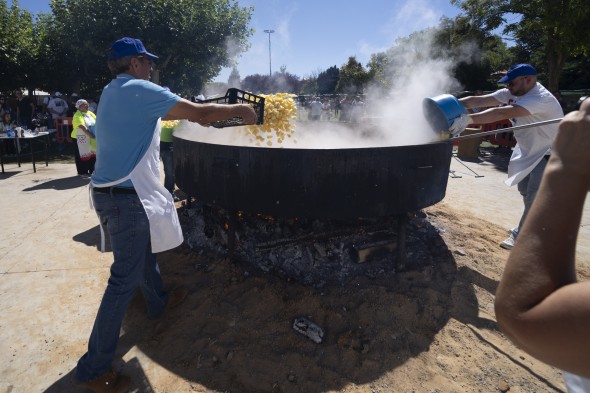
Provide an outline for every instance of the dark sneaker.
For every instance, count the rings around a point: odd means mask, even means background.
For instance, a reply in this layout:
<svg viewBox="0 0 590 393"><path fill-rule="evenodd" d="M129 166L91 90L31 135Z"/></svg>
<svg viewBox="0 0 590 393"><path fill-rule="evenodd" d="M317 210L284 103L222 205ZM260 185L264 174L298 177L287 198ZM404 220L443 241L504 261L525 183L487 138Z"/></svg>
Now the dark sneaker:
<svg viewBox="0 0 590 393"><path fill-rule="evenodd" d="M131 380L129 376L121 375L112 370L111 370L94 379L86 382L77 382L76 385L81 388L85 388L97 393L124 393L128 391L131 384Z"/></svg>

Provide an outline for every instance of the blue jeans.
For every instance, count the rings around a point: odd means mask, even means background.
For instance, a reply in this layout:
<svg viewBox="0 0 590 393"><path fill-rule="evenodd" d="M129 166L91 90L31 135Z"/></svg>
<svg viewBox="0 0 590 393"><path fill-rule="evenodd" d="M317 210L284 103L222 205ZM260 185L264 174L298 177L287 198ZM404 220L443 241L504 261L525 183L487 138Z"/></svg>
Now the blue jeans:
<svg viewBox="0 0 590 393"><path fill-rule="evenodd" d="M517 186L519 191L523 198L524 206L524 211L521 217L518 227L512 229L512 232L515 238L518 236L519 230L523 225L538 191L544 171L548 161L547 159L543 158L525 178L519 182Z"/></svg>
<svg viewBox="0 0 590 393"><path fill-rule="evenodd" d="M94 192L95 209L103 226L109 234L114 258L110 271L110 277L97 314L88 345L88 352L80 358L75 373L75 378L81 382L95 379L110 369L114 358L123 319L129 304L134 296L136 289L139 287L146 302L148 318L155 318L164 311L169 295L163 290L163 284L155 254L151 252L149 221L142 205L137 195L129 194L111 194Z"/></svg>
<svg viewBox="0 0 590 393"><path fill-rule="evenodd" d="M164 187L172 194L173 194L175 183L174 177L175 173L173 155L173 142L160 142L160 156L162 160L164 172Z"/></svg>

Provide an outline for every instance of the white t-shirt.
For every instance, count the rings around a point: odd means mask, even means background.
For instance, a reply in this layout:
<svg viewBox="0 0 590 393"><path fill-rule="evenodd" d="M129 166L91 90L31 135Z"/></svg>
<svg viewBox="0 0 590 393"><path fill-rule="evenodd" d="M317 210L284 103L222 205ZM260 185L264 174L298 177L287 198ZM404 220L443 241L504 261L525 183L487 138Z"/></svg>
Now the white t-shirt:
<svg viewBox="0 0 590 393"><path fill-rule="evenodd" d="M310 111L311 115L316 116L322 115L321 114L321 112L323 108L323 104L321 102L317 101L312 101L310 104Z"/></svg>
<svg viewBox="0 0 590 393"><path fill-rule="evenodd" d="M516 184L529 174L543 157L551 153L551 146L557 134L559 124L555 123L521 130L515 130L514 135L517 141L508 168L508 178L505 183L510 186ZM524 95L519 97L514 96L506 88L498 90L491 95L503 104L521 106L529 111L530 115L513 119L511 120L515 126L562 118L564 114L560 104L554 96L544 87L538 82L536 86Z"/></svg>
<svg viewBox="0 0 590 393"><path fill-rule="evenodd" d="M54 97L50 99L50 100L47 106L48 111L49 111L54 119L58 118L57 119L65 117L68 109L68 105L66 101L58 97Z"/></svg>

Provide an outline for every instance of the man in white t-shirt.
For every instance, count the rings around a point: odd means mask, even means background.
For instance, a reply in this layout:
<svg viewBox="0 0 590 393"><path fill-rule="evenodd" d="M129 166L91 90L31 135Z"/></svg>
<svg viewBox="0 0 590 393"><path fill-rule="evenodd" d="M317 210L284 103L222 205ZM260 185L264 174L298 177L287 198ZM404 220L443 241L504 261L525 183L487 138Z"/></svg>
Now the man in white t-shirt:
<svg viewBox="0 0 590 393"><path fill-rule="evenodd" d="M315 121L320 120L322 111L324 107L317 97L314 97L310 104L310 107L309 120Z"/></svg>
<svg viewBox="0 0 590 393"><path fill-rule="evenodd" d="M497 82L506 83L506 87L488 95L466 97L459 100L467 109L478 107L493 107L477 113L466 114L455 120L449 131L455 134L463 131L468 124L486 124L505 119L511 119L515 126L562 118L563 111L557 99L542 85L537 80L537 73L534 67L529 64L516 64ZM543 173L551 152L551 146L557 133L558 127L557 123L513 131L517 144L514 149L508 167L508 178L505 182L508 186L517 185L524 202L524 211L518 225L510 231L510 236L499 245L504 248L509 249L513 247L520 228L523 224L538 190Z"/></svg>
<svg viewBox="0 0 590 393"><path fill-rule="evenodd" d="M53 119L61 119L67 116L68 103L62 99L62 95L58 90L54 95L49 101L47 105L47 109L51 115Z"/></svg>

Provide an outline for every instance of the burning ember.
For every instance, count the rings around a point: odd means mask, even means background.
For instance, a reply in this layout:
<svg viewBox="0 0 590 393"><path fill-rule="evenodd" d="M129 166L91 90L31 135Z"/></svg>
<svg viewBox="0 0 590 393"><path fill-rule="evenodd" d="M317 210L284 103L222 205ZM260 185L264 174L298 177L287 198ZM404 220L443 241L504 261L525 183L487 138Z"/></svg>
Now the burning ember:
<svg viewBox="0 0 590 393"><path fill-rule="evenodd" d="M246 213L233 214L221 208L200 203L183 209L181 215L187 244L197 252L210 254L216 257L230 255L245 267L320 288L327 284L344 284L353 276L365 276L374 278L385 273L405 268L414 269L435 263L441 251L438 230L430 224L423 212L406 213L400 216L345 220L293 218L278 218Z"/></svg>

